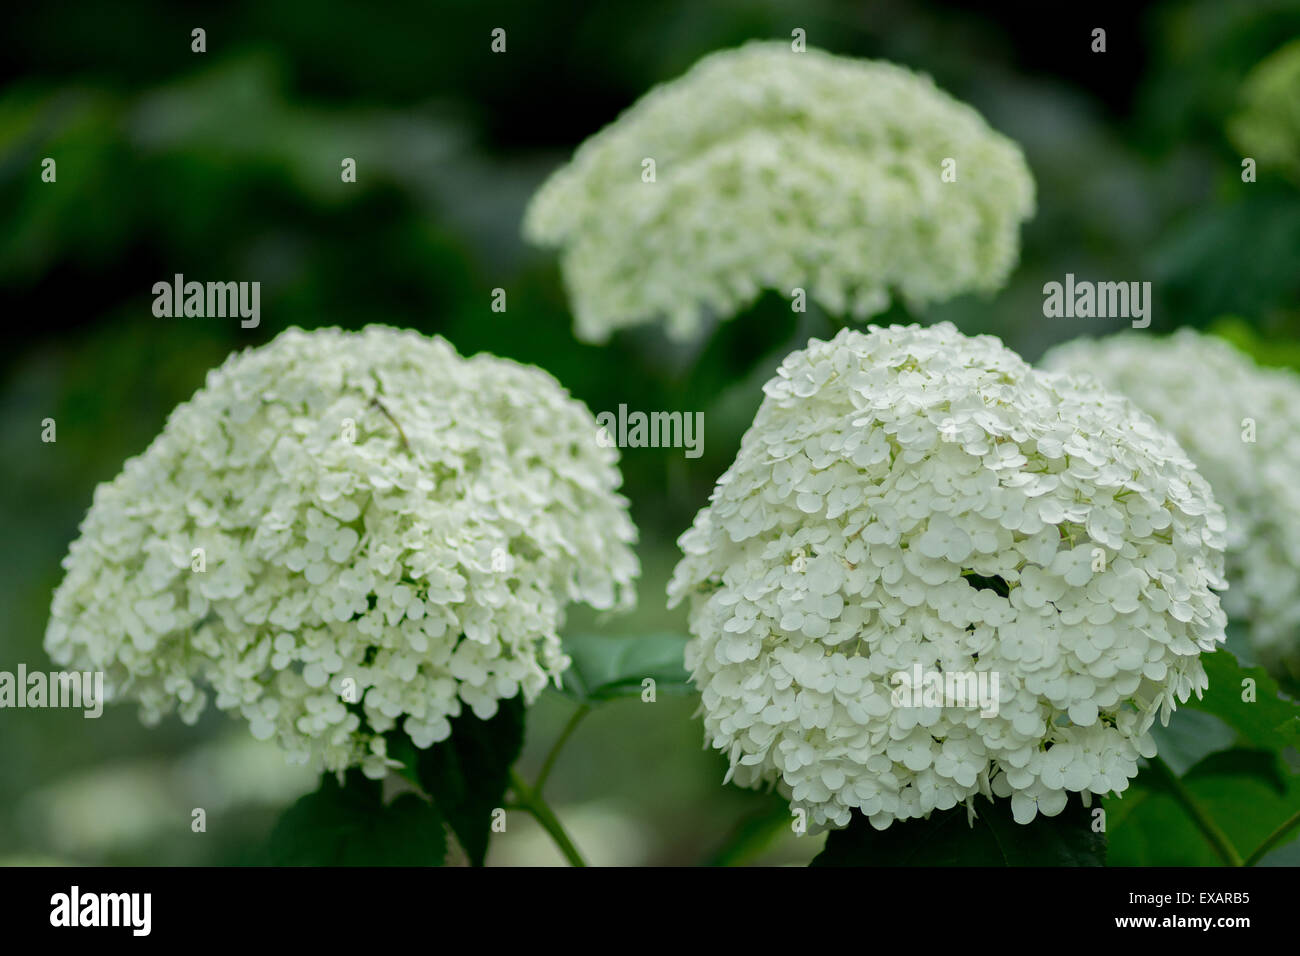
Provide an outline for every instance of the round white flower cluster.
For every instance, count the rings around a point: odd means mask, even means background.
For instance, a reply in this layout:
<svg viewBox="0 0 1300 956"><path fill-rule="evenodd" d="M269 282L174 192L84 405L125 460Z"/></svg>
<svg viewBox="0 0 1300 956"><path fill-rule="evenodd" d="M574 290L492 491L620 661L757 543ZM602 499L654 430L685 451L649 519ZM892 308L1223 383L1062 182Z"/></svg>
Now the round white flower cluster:
<svg viewBox="0 0 1300 956"><path fill-rule="evenodd" d="M1241 108L1228 124L1229 135L1244 155L1253 158L1265 169L1275 168L1300 183L1300 39L1296 39L1280 48L1255 67L1247 77L1242 89Z"/></svg>
<svg viewBox="0 0 1300 956"><path fill-rule="evenodd" d="M990 129L977 112L936 87L930 78L890 63L840 57L816 50L794 53L786 43L755 42L707 56L681 78L654 88L610 126L588 140L536 193L524 219L524 234L537 244L562 248L562 268L581 338L601 342L619 328L665 318L669 334L684 339L698 334L706 312L728 319L770 288L790 296L801 287L826 309L863 318L884 311L894 290L911 306L1000 287L1019 256L1019 224L1034 211L1034 183L1018 145ZM654 160L655 180L647 183L647 160ZM941 178L949 159L956 181Z"/></svg>
<svg viewBox="0 0 1300 956"><path fill-rule="evenodd" d="M503 700L521 693L530 701L569 665L556 634L569 600L601 608L630 606L638 565L614 450L600 447L592 414L542 370L483 354L464 360L443 340L373 325L362 332L289 330L264 347L231 356L190 400L174 409L161 435L114 480L101 486L64 563L67 574L54 596L45 645L56 663L104 671L117 696L136 698L147 724L178 707L184 720L196 721L211 690L218 708L243 715L257 739L275 738L294 762L312 762L334 771L357 765L374 777L391 767L382 734L399 725L419 748L446 738L464 705L486 720Z"/></svg>
<svg viewBox="0 0 1300 956"><path fill-rule="evenodd" d="M1211 485L1228 518L1226 564L1229 587L1222 601L1230 619L1248 624L1250 638L1262 661L1275 670L1288 667L1300 677L1300 480L1300 376L1286 370L1262 368L1225 341L1184 328L1168 338L1128 332L1097 340L1076 340L1049 351L1042 361L1049 369L1093 375L1106 386L1126 396L1174 436Z"/></svg>
<svg viewBox="0 0 1300 956"><path fill-rule="evenodd" d="M1095 385L1035 371L992 336L967 338L947 324L847 330L786 357L735 459L680 544L684 553L668 589L673 605L688 597L691 632L686 662L702 695L707 735L730 759L729 777L748 787L771 781L816 825L846 826L856 807L877 828L986 796L1008 797L1019 823L1061 812L1069 794L1121 792L1154 748L1149 726L1208 683L1198 656L1223 640L1224 616L1212 587L1221 587L1223 517L1207 485L1170 437L1126 400ZM943 694L920 693L916 669L943 682ZM975 685L991 690L988 701L973 702Z"/></svg>

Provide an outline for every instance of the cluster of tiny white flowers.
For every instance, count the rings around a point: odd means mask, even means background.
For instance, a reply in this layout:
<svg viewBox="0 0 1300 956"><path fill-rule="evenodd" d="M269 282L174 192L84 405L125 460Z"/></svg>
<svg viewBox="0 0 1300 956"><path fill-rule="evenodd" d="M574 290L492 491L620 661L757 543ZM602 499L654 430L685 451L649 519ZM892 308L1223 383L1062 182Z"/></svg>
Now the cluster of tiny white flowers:
<svg viewBox="0 0 1300 956"><path fill-rule="evenodd" d="M569 600L604 608L629 606L638 565L614 450L600 446L592 413L542 370L483 354L464 360L443 340L373 325L362 332L289 330L264 347L234 355L210 373L204 387L172 413L161 435L113 481L101 485L63 564L67 574L54 596L45 645L55 662L104 671L117 696L138 699L146 724L178 707L183 720L196 721L211 692L219 709L243 715L257 739L275 739L295 762L309 762L335 771L358 765L378 777L392 765L382 735L399 725L421 749L446 738L463 705L485 720L517 693L530 701L568 666L557 633Z"/></svg>
<svg viewBox="0 0 1300 956"><path fill-rule="evenodd" d="M1300 182L1300 38L1280 48L1255 67L1247 77L1242 89L1241 108L1228 124L1229 134L1243 155L1255 159L1262 169L1276 169Z"/></svg>
<svg viewBox="0 0 1300 956"><path fill-rule="evenodd" d="M816 826L846 826L856 807L877 828L986 796L1009 797L1017 822L1060 813L1072 791L1082 798L1125 790L1140 757L1155 755L1150 726L1208 683L1198 655L1222 642L1225 619L1213 587L1221 587L1223 517L1206 483L1172 440L1132 404L1097 385L1035 371L993 337L966 338L946 324L843 331L790 355L765 387L765 398L735 460L680 543L684 555L668 588L673 605L689 598L688 666L702 695L707 736L730 760L729 778L749 787L772 781ZM893 676L916 665L928 672L999 674L998 713L983 717L979 708L897 706Z"/></svg>
<svg viewBox="0 0 1300 956"><path fill-rule="evenodd" d="M1288 668L1300 676L1300 470L1300 376L1287 370L1262 368L1225 341L1184 328L1168 338L1128 332L1098 340L1076 340L1050 351L1043 359L1046 368L1093 375L1106 386L1128 397L1174 436L1211 485L1228 518L1226 568L1229 587L1223 603L1231 621L1242 621L1262 662L1275 669Z"/></svg>
<svg viewBox="0 0 1300 956"><path fill-rule="evenodd" d="M536 193L524 219L524 234L536 244L562 248L561 262L580 338L600 342L620 328L663 318L670 336L685 338L698 334L706 313L728 319L770 288L789 296L798 287L831 312L864 318L884 310L895 292L911 306L1000 287L1019 256L1019 224L1034 211L1034 183L1018 145L992 130L976 111L937 88L930 78L887 62L854 60L811 49L796 53L785 43L756 42L706 56L681 78L651 90L611 125L590 139ZM956 160L956 182L940 180L945 159ZM656 182L643 182L643 160L654 159Z"/></svg>

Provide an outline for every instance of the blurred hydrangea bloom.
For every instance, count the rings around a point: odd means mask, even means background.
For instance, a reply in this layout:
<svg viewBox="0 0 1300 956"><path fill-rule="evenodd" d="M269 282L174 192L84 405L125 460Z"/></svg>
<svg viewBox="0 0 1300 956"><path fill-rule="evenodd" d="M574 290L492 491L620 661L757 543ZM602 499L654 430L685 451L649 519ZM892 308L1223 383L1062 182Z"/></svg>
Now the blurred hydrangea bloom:
<svg viewBox="0 0 1300 956"><path fill-rule="evenodd" d="M1242 107L1229 123L1229 133L1236 146L1247 156L1254 158L1262 168L1272 167L1300 182L1300 40L1295 40L1273 53L1251 71L1242 88Z"/></svg>
<svg viewBox="0 0 1300 956"><path fill-rule="evenodd" d="M848 330L790 355L778 371L735 460L680 543L684 555L668 588L672 604L689 599L688 665L702 694L707 735L730 759L729 777L748 787L771 781L816 825L846 826L856 807L878 828L972 801L976 794L1009 798L1016 821L1060 813L1070 794L1120 792L1155 748L1148 728L1208 683L1198 656L1223 640L1225 619L1213 587L1221 587L1223 517L1206 484L1172 439L1130 403L1095 384L1035 371L993 337L967 338L947 324ZM919 667L928 674L999 675L996 714L965 706L912 706L895 677Z"/></svg>
<svg viewBox="0 0 1300 956"><path fill-rule="evenodd" d="M1219 338L1184 329L1167 338L1126 332L1098 340L1075 340L1048 352L1043 361L1047 368L1091 375L1132 400L1175 437L1211 485L1228 518L1226 568L1230 587L1222 600L1230 618L1245 624L1261 660L1275 670L1287 666L1300 676L1300 470L1300 377L1290 371L1258 367L1250 358Z"/></svg>
<svg viewBox="0 0 1300 956"><path fill-rule="evenodd" d="M699 332L706 311L727 319L771 288L789 296L798 287L831 312L864 318L886 309L893 291L914 306L968 292L999 289L1019 255L1019 224L1034 211L1034 183L1018 145L992 130L975 110L944 93L927 77L886 62L854 60L815 50L794 53L786 43L757 42L707 56L681 78L653 89L607 128L588 140L538 191L525 215L524 232L533 243L562 248L562 268L581 338L599 342L623 327L665 318L669 334L685 339ZM942 182L943 162L955 160L956 182ZM643 182L644 161L654 160L655 182Z"/></svg>
<svg viewBox="0 0 1300 956"><path fill-rule="evenodd" d="M362 332L289 330L264 347L234 355L210 373L205 386L173 412L160 436L111 483L102 484L64 563L67 574L54 596L45 645L56 663L105 671L118 696L135 697L148 724L177 707L185 721L196 720L212 690L217 707L247 718L255 738L277 740L295 762L314 762L334 771L358 764L373 777L387 772L384 733L399 725L422 749L450 735L449 719L468 707L482 719L495 714L499 701L521 693L530 701L569 664L556 633L569 600L603 608L629 606L638 564L629 546L636 534L618 487L617 453L598 444L594 416L542 370L485 355L464 359L442 340L373 325Z"/></svg>

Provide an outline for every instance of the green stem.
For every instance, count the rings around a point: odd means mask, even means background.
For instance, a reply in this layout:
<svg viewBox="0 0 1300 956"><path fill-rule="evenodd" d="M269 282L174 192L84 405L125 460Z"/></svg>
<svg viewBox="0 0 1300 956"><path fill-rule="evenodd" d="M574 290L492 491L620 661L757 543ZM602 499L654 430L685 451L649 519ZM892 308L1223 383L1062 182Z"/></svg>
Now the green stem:
<svg viewBox="0 0 1300 956"><path fill-rule="evenodd" d="M541 793L557 759L560 751L581 721L591 709L588 704L581 704L574 712L547 754L533 788L537 795Z"/></svg>
<svg viewBox="0 0 1300 956"><path fill-rule="evenodd" d="M518 804L530 813L551 837L570 864L576 867L585 867L586 863L550 807L535 789L530 787L512 767L510 771L510 783Z"/></svg>
<svg viewBox="0 0 1300 956"><path fill-rule="evenodd" d="M372 397L371 401L371 405L379 410L390 422L396 429L398 433L403 447L409 452L410 446L404 431L388 409L377 397Z"/></svg>
<svg viewBox="0 0 1300 956"><path fill-rule="evenodd" d="M1280 844L1289 832L1300 824L1300 811L1298 811L1280 825L1244 862L1244 866L1254 866L1269 852L1275 847Z"/></svg>
<svg viewBox="0 0 1300 956"><path fill-rule="evenodd" d="M1167 764L1159 757L1149 759L1149 765L1163 778L1163 782L1170 793L1185 809L1224 864L1230 866L1243 866L1243 860L1226 835Z"/></svg>

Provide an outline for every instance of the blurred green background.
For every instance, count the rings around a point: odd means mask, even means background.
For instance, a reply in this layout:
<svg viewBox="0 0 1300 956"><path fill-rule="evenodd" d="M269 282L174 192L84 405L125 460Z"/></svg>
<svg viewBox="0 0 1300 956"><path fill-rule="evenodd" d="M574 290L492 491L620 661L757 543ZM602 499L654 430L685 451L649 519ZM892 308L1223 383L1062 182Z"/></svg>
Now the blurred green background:
<svg viewBox="0 0 1300 956"><path fill-rule="evenodd" d="M530 192L574 149L648 89L713 50L804 28L810 44L838 53L889 59L926 72L1023 146L1038 183L1039 212L1024 230L1021 265L998 297L958 299L915 318L998 335L1031 362L1058 340L1118 330L1123 320L1043 318L1041 286L1065 275L1154 283L1153 331L1223 325L1265 361L1300 361L1300 188L1265 168L1248 184L1225 130L1250 67L1300 33L1300 0L1094 5L1077 14L1025 4L978 12L945 2L575 2L233 2L202 14L159 2L25 4L8 9L0 109L0 292L9 321L0 366L0 522L0 670L49 668L41 643L59 564L98 483L112 478L231 350L262 344L285 328L382 322L445 336L465 355L484 350L543 366L593 409L704 411L704 456L687 460L679 450L633 449L623 453L625 484L642 537L640 609L609 621L574 613L574 631L684 631L684 613L663 607L677 539L730 461L778 360L830 325L771 294L695 348L672 345L654 328L630 331L600 349L575 341L554 256L525 247L518 226ZM130 864L256 863L278 811L315 783L214 708L192 729L174 719L147 731L126 704L91 722L68 710L0 710L0 861ZM693 697L662 695L653 706L634 699L605 706L586 719L562 757L547 792L581 847L596 864L709 862L737 833L782 807L771 797L721 786L726 761L705 749ZM151 286L172 277L261 281L261 326L243 330L236 319L154 318ZM532 710L522 771L530 777L573 706L550 692ZM493 844L492 863L560 863L544 835L521 820ZM740 856L761 862L804 863L820 849L821 838L757 838ZM207 833L190 833L190 808L207 809ZM357 160L357 183L340 182L342 158ZM1107 29L1107 52L1090 52L1092 28ZM494 27L507 30L507 53L489 51ZM57 159L57 182L41 182L42 158ZM207 53L191 52L192 28L206 29ZM44 418L57 420L57 443L39 440ZM495 287L507 290L508 312L490 310Z"/></svg>

